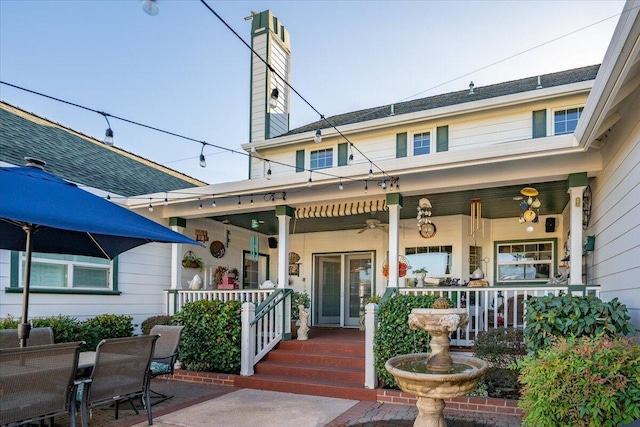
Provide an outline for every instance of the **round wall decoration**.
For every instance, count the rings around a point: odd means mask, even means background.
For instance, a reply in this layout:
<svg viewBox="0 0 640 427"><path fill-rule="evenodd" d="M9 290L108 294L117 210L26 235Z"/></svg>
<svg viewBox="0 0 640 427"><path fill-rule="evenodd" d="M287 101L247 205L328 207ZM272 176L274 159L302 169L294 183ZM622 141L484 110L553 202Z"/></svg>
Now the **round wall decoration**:
<svg viewBox="0 0 640 427"><path fill-rule="evenodd" d="M425 238L429 238L433 237L436 233L437 230L435 225L431 222L427 222L422 224L421 225L419 231L421 237Z"/></svg>
<svg viewBox="0 0 640 427"><path fill-rule="evenodd" d="M223 243L219 241L215 241L210 245L210 249L211 255L215 258L222 258L225 254L225 247Z"/></svg>

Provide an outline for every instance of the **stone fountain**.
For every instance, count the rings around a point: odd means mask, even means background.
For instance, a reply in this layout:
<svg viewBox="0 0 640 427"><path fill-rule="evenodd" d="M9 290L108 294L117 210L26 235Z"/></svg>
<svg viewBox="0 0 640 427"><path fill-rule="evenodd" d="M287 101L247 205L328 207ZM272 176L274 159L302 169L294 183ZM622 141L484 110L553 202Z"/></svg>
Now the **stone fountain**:
<svg viewBox="0 0 640 427"><path fill-rule="evenodd" d="M466 326L468 322L468 313L465 308L443 309L413 309L408 320L411 329L423 329L431 334L431 353L419 353L397 356L388 360L385 367L395 378L402 391L418 396L417 406L419 413L414 423L414 427L447 427L443 412L445 405L444 399L467 394L474 389L480 377L485 374L488 368L488 362L473 357L449 353L450 342L449 333Z"/></svg>

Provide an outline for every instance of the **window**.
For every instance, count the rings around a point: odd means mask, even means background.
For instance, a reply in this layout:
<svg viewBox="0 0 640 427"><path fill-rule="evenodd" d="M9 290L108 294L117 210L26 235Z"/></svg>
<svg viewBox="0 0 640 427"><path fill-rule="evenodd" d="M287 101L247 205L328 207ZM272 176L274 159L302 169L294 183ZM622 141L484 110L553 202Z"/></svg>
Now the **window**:
<svg viewBox="0 0 640 427"><path fill-rule="evenodd" d="M470 246L469 249L470 253L469 258L469 275L471 276L474 272L478 268L484 271L483 265L482 264L483 260L482 253L482 247L474 246Z"/></svg>
<svg viewBox="0 0 640 427"><path fill-rule="evenodd" d="M443 277L451 273L452 264L452 246L431 246L427 247L417 247L405 248L405 255L412 269L407 272L412 275L412 270L424 268L428 271L427 275L430 277Z"/></svg>
<svg viewBox="0 0 640 427"><path fill-rule="evenodd" d="M497 278L498 282L506 283L515 282L523 282L548 281L553 275L553 267L555 264L555 249L556 243L553 241L537 241L533 242L497 243Z"/></svg>
<svg viewBox="0 0 640 427"><path fill-rule="evenodd" d="M258 289L260 284L264 283L265 281L269 279L269 255L263 254L258 254L258 259L252 259L249 251L243 251L243 272L242 289Z"/></svg>
<svg viewBox="0 0 640 427"><path fill-rule="evenodd" d="M33 253L31 268L31 287L38 288L63 288L86 289L98 289L105 290L110 289L112 267L110 260L83 256L37 253ZM25 262L25 254L20 252L19 286L23 285Z"/></svg>
<svg viewBox="0 0 640 427"><path fill-rule="evenodd" d="M310 152L310 169L313 170L320 169L329 168L333 166L333 149L323 149Z"/></svg>
<svg viewBox="0 0 640 427"><path fill-rule="evenodd" d="M560 135L564 134L573 133L577 125L579 119L583 111L583 107L578 107L580 108L575 108L563 110L558 110L554 112L554 131L555 135Z"/></svg>
<svg viewBox="0 0 640 427"><path fill-rule="evenodd" d="M422 133L414 134L413 143L413 155L417 155L428 154L430 153L430 132L426 132Z"/></svg>

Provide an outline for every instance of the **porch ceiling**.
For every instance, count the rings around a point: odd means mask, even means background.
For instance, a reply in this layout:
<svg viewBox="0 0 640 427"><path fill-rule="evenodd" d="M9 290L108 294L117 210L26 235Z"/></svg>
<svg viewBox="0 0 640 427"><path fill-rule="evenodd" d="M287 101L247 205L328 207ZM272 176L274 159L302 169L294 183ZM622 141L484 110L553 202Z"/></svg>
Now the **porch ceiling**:
<svg viewBox="0 0 640 427"><path fill-rule="evenodd" d="M519 202L513 200L514 196L518 196L523 185L516 185L483 189L441 193L434 193L412 196L404 196L403 207L400 211L401 219L415 218L419 199L423 197L428 197L432 204L433 219L440 216L461 215L469 215L471 198L477 197L482 200L482 214L484 218L492 219L513 217L514 221L520 214ZM383 223L388 223L388 212L380 212L328 218L292 219L290 226L290 233L306 233L315 232L359 229L363 227L366 219L373 217L378 219ZM561 214L569 199L566 180L530 184L540 192L539 198L542 203L540 210L540 215L554 215ZM254 219L259 221L259 228L255 231L267 235L278 235L278 221L273 210L256 212L214 216L209 217L217 221L227 221L232 225L251 230L251 224Z"/></svg>

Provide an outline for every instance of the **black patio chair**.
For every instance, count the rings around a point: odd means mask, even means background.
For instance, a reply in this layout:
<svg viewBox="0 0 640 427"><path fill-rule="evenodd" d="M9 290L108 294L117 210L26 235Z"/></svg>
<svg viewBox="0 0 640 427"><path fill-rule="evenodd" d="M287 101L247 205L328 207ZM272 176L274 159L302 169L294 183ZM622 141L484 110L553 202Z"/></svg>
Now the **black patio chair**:
<svg viewBox="0 0 640 427"><path fill-rule="evenodd" d="M115 419L118 419L119 403L129 401L137 414L138 411L132 401L140 397L146 410L149 425L153 424L150 400L149 385L150 376L149 369L155 345L158 335L144 335L133 337L106 339L101 341L97 346L95 363L89 378L80 381L79 389L82 426L87 427L88 423L88 410L97 406L115 403Z"/></svg>
<svg viewBox="0 0 640 427"><path fill-rule="evenodd" d="M177 352L181 334L184 326L156 325L150 331L151 335L157 334L159 337L156 344L150 368L152 378L164 375L173 375L174 371L174 366L177 360L178 352ZM168 395L151 390L153 400L153 404L157 404L174 396Z"/></svg>
<svg viewBox="0 0 640 427"><path fill-rule="evenodd" d="M83 342L74 342L18 348L0 349L0 425L9 427L22 425L49 419L53 426L53 417L69 413L70 427L75 427L76 406L75 402L76 390L74 381L76 376L80 347Z"/></svg>
<svg viewBox="0 0 640 427"><path fill-rule="evenodd" d="M27 346L46 345L54 344L54 333L52 327L38 327L31 329L27 342ZM17 329L5 329L0 331L0 349L7 348L12 348L20 346L18 331Z"/></svg>

